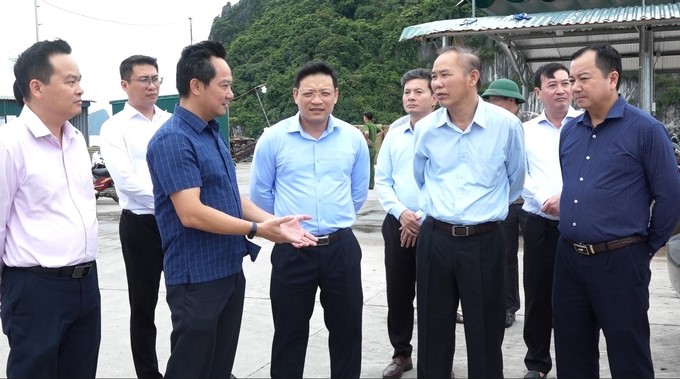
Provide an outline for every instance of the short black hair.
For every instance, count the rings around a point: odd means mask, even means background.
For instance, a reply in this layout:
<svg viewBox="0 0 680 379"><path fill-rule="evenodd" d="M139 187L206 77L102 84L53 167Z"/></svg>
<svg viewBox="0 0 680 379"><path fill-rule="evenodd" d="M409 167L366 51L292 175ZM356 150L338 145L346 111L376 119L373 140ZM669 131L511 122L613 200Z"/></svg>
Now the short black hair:
<svg viewBox="0 0 680 379"><path fill-rule="evenodd" d="M176 86L180 97L184 98L188 97L190 90L190 81L195 78L207 86L216 75L216 71L214 66L210 60L213 57L224 59L226 62L226 51L224 47L221 43L216 41L207 40L192 45L186 46L182 51L181 56L177 64L176 75Z"/></svg>
<svg viewBox="0 0 680 379"><path fill-rule="evenodd" d="M555 72L560 71L565 71L568 75L569 71L564 65L558 63L549 63L538 68L533 77L534 87L540 89L542 84L542 77L544 76L549 79L555 78Z"/></svg>
<svg viewBox="0 0 680 379"><path fill-rule="evenodd" d="M432 91L431 86L431 70L424 68L418 68L407 71L403 76L400 81L402 88L410 81L416 79L422 79L427 80L428 84L428 88Z"/></svg>
<svg viewBox="0 0 680 379"><path fill-rule="evenodd" d="M619 52L610 45L609 44L597 43L584 47L573 54L571 58L572 61L588 51L594 51L596 54L596 65L605 77L615 70L618 74L618 78L616 88L618 90L621 84L622 70L622 60Z"/></svg>
<svg viewBox="0 0 680 379"><path fill-rule="evenodd" d="M337 73L330 64L324 61L312 61L307 63L300 68L296 74L294 81L294 87L299 88L301 81L308 76L316 74L322 74L326 75L331 76L333 83L334 88L338 88L337 79Z"/></svg>
<svg viewBox="0 0 680 379"><path fill-rule="evenodd" d="M367 112L363 113L363 116L370 121L372 121L374 117L372 113L373 112Z"/></svg>
<svg viewBox="0 0 680 379"><path fill-rule="evenodd" d="M14 65L15 82L13 86L13 91L17 102L20 107L23 106L25 101L30 99L30 81L36 79L46 84L50 84L50 79L54 72L54 68L50 60L53 55L62 54L70 55L72 50L70 46L66 41L59 39L52 41L40 41L35 43L22 53L18 57Z"/></svg>
<svg viewBox="0 0 680 379"><path fill-rule="evenodd" d="M157 59L149 56L141 55L132 55L121 62L119 72L120 70L120 74L121 80L130 81L134 66L139 65L151 65L158 69Z"/></svg>

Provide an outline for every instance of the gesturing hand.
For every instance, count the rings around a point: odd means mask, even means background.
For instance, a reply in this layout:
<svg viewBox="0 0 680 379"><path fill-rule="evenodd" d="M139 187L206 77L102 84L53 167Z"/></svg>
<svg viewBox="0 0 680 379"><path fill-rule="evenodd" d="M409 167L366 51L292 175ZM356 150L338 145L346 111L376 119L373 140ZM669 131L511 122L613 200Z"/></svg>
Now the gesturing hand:
<svg viewBox="0 0 680 379"><path fill-rule="evenodd" d="M290 243L297 248L308 246L316 246L317 238L303 229L300 222L311 219L311 216L305 215L291 215L278 218L270 219L263 222L258 230L262 230L261 236L276 243Z"/></svg>

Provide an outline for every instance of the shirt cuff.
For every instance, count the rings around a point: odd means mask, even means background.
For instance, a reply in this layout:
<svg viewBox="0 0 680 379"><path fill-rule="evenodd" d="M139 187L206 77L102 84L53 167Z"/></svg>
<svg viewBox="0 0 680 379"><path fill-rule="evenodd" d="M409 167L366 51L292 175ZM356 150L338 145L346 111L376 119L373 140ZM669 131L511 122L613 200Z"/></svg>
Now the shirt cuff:
<svg viewBox="0 0 680 379"><path fill-rule="evenodd" d="M399 204L392 208L393 209L389 212L398 220L399 220L400 216L404 211L409 209L401 204Z"/></svg>

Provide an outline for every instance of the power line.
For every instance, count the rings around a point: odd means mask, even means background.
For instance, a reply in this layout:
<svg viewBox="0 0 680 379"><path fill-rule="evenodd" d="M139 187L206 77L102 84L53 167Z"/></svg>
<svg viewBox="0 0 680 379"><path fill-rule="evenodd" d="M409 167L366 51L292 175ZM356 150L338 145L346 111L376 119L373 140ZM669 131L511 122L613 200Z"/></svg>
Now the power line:
<svg viewBox="0 0 680 379"><path fill-rule="evenodd" d="M51 3L45 0L41 0L41 2L63 12L89 19L97 21L105 22L122 25L128 26L145 27L162 27L175 25L186 22L183 20L179 20L171 23L159 24L149 24L147 23L143 24L139 24L127 22L120 21L111 19L108 19L87 15L69 10Z"/></svg>

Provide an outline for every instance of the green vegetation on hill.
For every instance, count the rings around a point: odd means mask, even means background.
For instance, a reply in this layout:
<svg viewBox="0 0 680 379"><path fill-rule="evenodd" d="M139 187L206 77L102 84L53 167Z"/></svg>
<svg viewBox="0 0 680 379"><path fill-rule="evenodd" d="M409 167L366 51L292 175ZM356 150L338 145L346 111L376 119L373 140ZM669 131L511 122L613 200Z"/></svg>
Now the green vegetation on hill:
<svg viewBox="0 0 680 379"><path fill-rule="evenodd" d="M471 13L468 1L455 8L455 2L439 0L241 0L235 5L226 4L222 17L214 19L210 38L224 43L228 53L228 61L233 70L235 95L246 94L230 104L230 121L231 125L243 125L247 136L258 137L267 124L255 94L244 93L261 84L266 84L268 91L260 96L272 124L294 114L297 110L292 98L292 86L295 73L300 66L311 60L325 60L332 64L339 73L340 98L333 115L352 123L360 124L362 112L372 111L379 123L388 124L402 115L400 77L406 71L413 68L430 66L435 52L434 45L411 41L403 43L398 41L403 28L410 25L437 20L468 17ZM486 39L477 37L464 42L470 46L488 50Z"/></svg>

